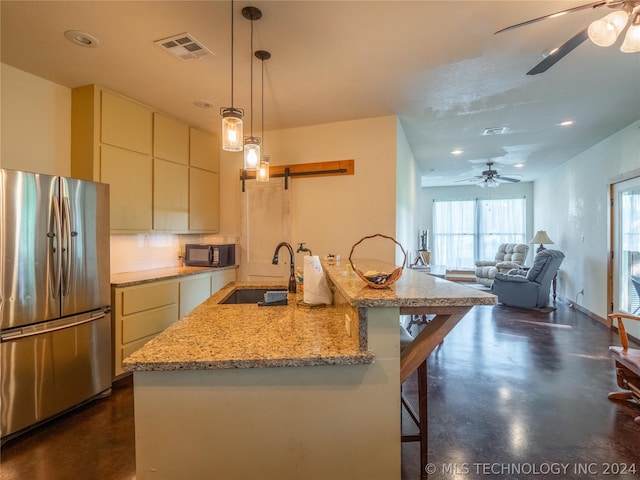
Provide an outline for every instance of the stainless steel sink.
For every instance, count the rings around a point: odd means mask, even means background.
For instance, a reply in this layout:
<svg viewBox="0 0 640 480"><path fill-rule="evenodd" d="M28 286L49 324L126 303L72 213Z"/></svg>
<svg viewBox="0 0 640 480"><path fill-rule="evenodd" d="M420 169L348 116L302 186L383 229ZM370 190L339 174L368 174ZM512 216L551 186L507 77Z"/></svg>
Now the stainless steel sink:
<svg viewBox="0 0 640 480"><path fill-rule="evenodd" d="M263 301L265 296L265 293L269 291L283 291L283 288L270 288L266 289L262 288L240 288L234 290L231 294L221 301L220 304L256 304Z"/></svg>

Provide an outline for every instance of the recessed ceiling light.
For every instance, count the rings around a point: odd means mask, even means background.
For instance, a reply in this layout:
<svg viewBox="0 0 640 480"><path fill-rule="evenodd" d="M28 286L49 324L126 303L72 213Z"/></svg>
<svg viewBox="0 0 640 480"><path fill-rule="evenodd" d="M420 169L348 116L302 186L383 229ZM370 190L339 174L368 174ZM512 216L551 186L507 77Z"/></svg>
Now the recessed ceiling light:
<svg viewBox="0 0 640 480"><path fill-rule="evenodd" d="M573 124L574 123L573 120L565 120L567 121L563 121L558 124L560 126L569 126Z"/></svg>
<svg viewBox="0 0 640 480"><path fill-rule="evenodd" d="M195 106L199 108L208 109L213 108L213 103L209 102L210 101L198 100L200 101L195 101L193 102Z"/></svg>
<svg viewBox="0 0 640 480"><path fill-rule="evenodd" d="M84 47L95 48L100 46L100 41L95 37L87 33L75 30L69 30L64 32L64 36L70 41L76 44Z"/></svg>
<svg viewBox="0 0 640 480"><path fill-rule="evenodd" d="M520 168L524 167L524 164L523 163L520 163L512 165L516 168Z"/></svg>
<svg viewBox="0 0 640 480"><path fill-rule="evenodd" d="M451 153L451 154L455 155L459 155L463 153L464 151L461 149L455 149L449 153Z"/></svg>

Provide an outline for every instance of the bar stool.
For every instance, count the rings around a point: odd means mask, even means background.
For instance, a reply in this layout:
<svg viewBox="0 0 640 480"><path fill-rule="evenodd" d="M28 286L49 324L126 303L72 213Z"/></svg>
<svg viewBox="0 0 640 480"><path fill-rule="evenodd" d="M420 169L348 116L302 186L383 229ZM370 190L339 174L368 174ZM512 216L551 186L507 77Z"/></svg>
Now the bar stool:
<svg viewBox="0 0 640 480"><path fill-rule="evenodd" d="M401 442L420 442L420 456L421 478L427 478L427 473L426 469L428 456L427 445L428 441L427 420L427 358L417 367L418 387L418 413L410 403L403 393L401 388L401 404L406 410L418 429L418 434L413 434L409 435L401 434ZM401 351L411 343L414 339L404 326L400 325L400 349Z"/></svg>

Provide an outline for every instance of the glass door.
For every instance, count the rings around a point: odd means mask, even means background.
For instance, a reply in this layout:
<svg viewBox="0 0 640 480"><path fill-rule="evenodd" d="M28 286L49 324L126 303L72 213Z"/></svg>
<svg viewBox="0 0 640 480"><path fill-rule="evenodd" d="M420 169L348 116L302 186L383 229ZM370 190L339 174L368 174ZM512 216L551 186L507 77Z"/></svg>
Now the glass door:
<svg viewBox="0 0 640 480"><path fill-rule="evenodd" d="M640 315L640 176L614 185L614 229L613 296L613 310L636 315ZM629 333L636 337L640 337L640 327L636 325L629 325ZM637 322L629 322L633 324Z"/></svg>

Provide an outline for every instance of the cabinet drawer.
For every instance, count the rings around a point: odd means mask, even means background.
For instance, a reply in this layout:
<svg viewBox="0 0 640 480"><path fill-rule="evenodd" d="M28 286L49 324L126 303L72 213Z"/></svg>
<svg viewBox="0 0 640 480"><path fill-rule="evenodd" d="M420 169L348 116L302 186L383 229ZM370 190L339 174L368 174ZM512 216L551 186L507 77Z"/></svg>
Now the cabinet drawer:
<svg viewBox="0 0 640 480"><path fill-rule="evenodd" d="M124 344L150 335L159 333L175 322L178 318L178 306L175 304L158 309L150 310L149 311L128 316L122 319L122 343Z"/></svg>
<svg viewBox="0 0 640 480"><path fill-rule="evenodd" d="M178 296L177 282L173 281L172 282L158 283L127 289L122 291L122 315L126 315L151 309L173 304L177 304Z"/></svg>

